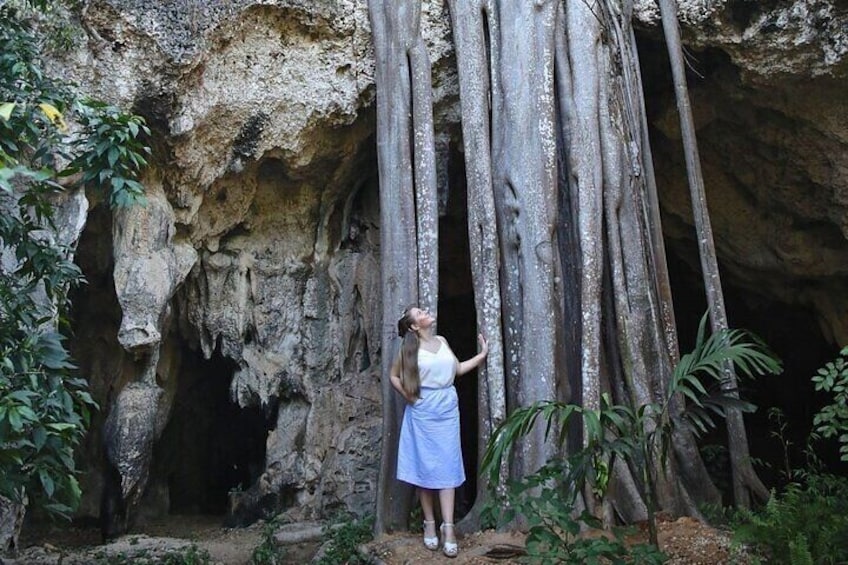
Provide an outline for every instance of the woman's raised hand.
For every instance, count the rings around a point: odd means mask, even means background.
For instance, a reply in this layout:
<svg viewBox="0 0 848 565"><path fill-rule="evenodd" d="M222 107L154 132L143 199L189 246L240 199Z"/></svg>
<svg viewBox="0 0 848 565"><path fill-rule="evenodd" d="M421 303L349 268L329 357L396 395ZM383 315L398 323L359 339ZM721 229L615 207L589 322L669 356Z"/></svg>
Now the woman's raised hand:
<svg viewBox="0 0 848 565"><path fill-rule="evenodd" d="M480 353L482 353L484 357L487 355L488 351L488 345L486 340L482 333L478 335L478 341L480 348Z"/></svg>

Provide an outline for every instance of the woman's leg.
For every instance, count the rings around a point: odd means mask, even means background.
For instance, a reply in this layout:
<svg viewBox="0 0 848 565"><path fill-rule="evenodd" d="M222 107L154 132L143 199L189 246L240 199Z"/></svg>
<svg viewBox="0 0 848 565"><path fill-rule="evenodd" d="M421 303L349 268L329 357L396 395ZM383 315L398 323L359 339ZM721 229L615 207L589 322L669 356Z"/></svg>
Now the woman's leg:
<svg viewBox="0 0 848 565"><path fill-rule="evenodd" d="M433 491L429 489L419 488L418 490L420 503L422 508L422 512L424 520L424 537L429 538L437 537L435 522L434 503Z"/></svg>
<svg viewBox="0 0 848 565"><path fill-rule="evenodd" d="M452 543L456 543L455 528L453 527L454 521L454 512L455 488L439 489L439 499L443 522L446 526L443 530L444 542Z"/></svg>

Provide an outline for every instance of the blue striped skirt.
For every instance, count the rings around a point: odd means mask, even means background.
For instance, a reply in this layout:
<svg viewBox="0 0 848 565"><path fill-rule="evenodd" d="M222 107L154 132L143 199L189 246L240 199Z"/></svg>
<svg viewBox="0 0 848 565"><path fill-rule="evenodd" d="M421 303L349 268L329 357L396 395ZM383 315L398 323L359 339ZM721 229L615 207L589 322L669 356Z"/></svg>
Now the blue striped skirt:
<svg viewBox="0 0 848 565"><path fill-rule="evenodd" d="M460 438L460 425L457 393L454 386L436 389L421 387L420 398L413 405L406 404L401 428L398 453L397 479L422 488L433 489L456 488L466 481L462 458Z"/></svg>

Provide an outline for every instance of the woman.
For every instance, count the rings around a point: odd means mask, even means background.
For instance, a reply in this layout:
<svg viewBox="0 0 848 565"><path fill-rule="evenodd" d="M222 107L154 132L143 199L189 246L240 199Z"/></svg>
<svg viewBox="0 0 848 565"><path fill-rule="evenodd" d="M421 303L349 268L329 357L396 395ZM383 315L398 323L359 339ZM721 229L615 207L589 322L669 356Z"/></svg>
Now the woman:
<svg viewBox="0 0 848 565"><path fill-rule="evenodd" d="M434 493L438 493L443 522L440 528L443 540L442 550L447 557L456 557L458 550L453 520L455 491L465 480L460 441L458 399L453 383L455 377L465 374L481 364L488 352L487 341L479 335L480 353L460 363L444 338L433 334L435 319L428 311L415 307L408 307L398 322L398 332L404 341L390 371L391 384L407 401L402 423L398 453L397 479L417 486L424 519L424 545L433 551L439 548L439 539L435 528Z"/></svg>

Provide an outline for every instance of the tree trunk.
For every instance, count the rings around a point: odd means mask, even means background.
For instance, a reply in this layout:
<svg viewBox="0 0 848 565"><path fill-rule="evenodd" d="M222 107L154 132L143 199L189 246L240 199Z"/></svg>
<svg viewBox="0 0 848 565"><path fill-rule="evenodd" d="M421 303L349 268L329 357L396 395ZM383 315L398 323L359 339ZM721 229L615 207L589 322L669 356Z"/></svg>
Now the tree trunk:
<svg viewBox="0 0 848 565"><path fill-rule="evenodd" d="M555 112L553 92L553 57L556 2L499 2L490 13L498 20L491 41L492 86L490 91L494 114L500 118L492 129L492 166L502 265L501 274L507 379L507 406L523 406L555 397L554 338L557 325L553 279L555 255L554 229L556 216L556 159ZM540 423L522 444L513 474L520 476L538 469L554 453L544 438L544 427Z"/></svg>
<svg viewBox="0 0 848 565"><path fill-rule="evenodd" d="M480 1L450 0L449 4L455 40L458 66L466 70L459 75L460 96L463 102L463 121L462 126L467 175L468 224L472 277L478 328L485 335L489 345L486 367L478 371L478 405L479 461L494 430L506 417L506 396L501 319L501 302L499 276L500 258L492 173L492 148L489 135L492 126L489 99L490 74L488 52L491 39L489 33L492 28L486 3ZM479 513L487 497L487 485L479 480L475 505L461 525L463 530L473 530L479 528Z"/></svg>
<svg viewBox="0 0 848 565"><path fill-rule="evenodd" d="M659 0L659 4L671 66L680 122L688 180L705 287L713 332L726 330L728 326L713 236L709 216L693 118L689 100L675 0ZM752 466L743 416L738 409L728 408L726 420L735 504L747 508L751 505L752 494L762 501L767 500L770 494L758 477ZM732 366L728 365L724 372L722 388L736 397L738 388L737 379Z"/></svg>
<svg viewBox="0 0 848 565"><path fill-rule="evenodd" d="M406 527L412 500L411 488L395 479L400 421L403 410L403 400L392 388L389 379L389 370L397 348L397 321L406 306L414 303L435 312L438 266L437 200L429 59L419 32L420 2L413 0L369 0L369 10L376 57L378 166L380 179L381 279L383 306L381 346L382 360L383 431L375 529L380 532Z"/></svg>
<svg viewBox="0 0 848 565"><path fill-rule="evenodd" d="M491 343L487 366L480 374L478 424L482 448L507 411L539 400L560 399L598 409L602 392L610 392L618 403L638 405L661 400L679 354L635 41L631 23L631 2L449 0L458 69L467 180L469 239L478 326ZM417 274L403 261L418 249L435 247L428 226L419 222L418 233L403 227L414 225L415 210L410 193L415 183L419 214L432 194L416 188L429 173L411 162L408 133L416 127L415 155L429 150L424 138L433 124L414 110L429 108L429 99L415 93L415 88L429 87L428 68L416 61L412 74L404 66L411 45L418 57L423 50L411 1L371 0L370 7L377 59L378 145L380 160L384 311L384 373L387 377L394 326L404 298L430 288L415 281L430 265L419 261ZM660 506L675 513L697 513L696 503L718 500L690 433L674 437L674 455L666 468L652 470L660 479L657 495ZM644 519L649 507L642 498L644 474L619 462L614 467L609 496L603 502L587 491L582 502L592 511L610 520L614 513L628 520ZM378 532L400 524L408 507L399 507L394 479L398 406L386 381L385 431L377 516ZM565 446L551 446L539 426L522 442L504 475L520 476L535 470L560 449L575 450L583 446L582 429L573 429ZM485 485L480 485L477 502L465 524L475 525ZM410 87L413 91L412 115L417 125L408 123Z"/></svg>
<svg viewBox="0 0 848 565"><path fill-rule="evenodd" d="M23 491L20 501L15 501L0 495L0 555L6 554L10 554L14 555L19 549L19 539L25 516L28 502L28 498Z"/></svg>

